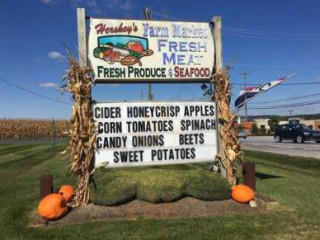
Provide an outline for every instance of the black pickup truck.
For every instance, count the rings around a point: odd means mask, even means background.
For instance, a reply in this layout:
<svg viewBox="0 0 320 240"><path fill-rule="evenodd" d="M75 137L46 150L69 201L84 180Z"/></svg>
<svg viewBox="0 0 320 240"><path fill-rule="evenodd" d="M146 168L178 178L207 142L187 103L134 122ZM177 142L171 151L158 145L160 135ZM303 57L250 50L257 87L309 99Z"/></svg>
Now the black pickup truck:
<svg viewBox="0 0 320 240"><path fill-rule="evenodd" d="M302 143L305 141L315 141L316 143L320 143L320 131L312 130L305 125L303 124L286 124L282 125L278 125L274 134L274 138L276 142L280 142L283 140L293 140L293 142Z"/></svg>

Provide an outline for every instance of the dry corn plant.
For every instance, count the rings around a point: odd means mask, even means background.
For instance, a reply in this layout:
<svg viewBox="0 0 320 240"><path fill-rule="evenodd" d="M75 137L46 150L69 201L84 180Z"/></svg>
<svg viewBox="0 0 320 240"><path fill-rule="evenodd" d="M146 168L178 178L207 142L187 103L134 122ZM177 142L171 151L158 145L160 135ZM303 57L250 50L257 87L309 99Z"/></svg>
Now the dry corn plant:
<svg viewBox="0 0 320 240"><path fill-rule="evenodd" d="M90 68L86 67L81 68L80 66L73 56L69 55L69 63L70 67L65 77L66 84L63 88L72 94L72 98L74 102L72 113L71 125L69 130L70 140L67 150L70 153L71 157L70 171L78 176L78 186L76 190L76 195L71 205L71 206L75 207L83 204L87 204L89 200L89 186L90 174L93 168L94 160L94 149L96 137L95 124L94 125L93 115L91 107L91 88L93 81L91 74L92 70Z"/></svg>
<svg viewBox="0 0 320 240"><path fill-rule="evenodd" d="M226 171L226 177L228 182L232 185L236 185L236 176L237 166L241 164L243 151L242 153L239 142L234 128L233 127L233 122L236 115L233 114L230 108L231 91L230 86L229 69L227 68L224 70L219 72L214 75L215 96L217 103L217 110L219 121L219 129L220 155L217 155L217 159L222 163Z"/></svg>

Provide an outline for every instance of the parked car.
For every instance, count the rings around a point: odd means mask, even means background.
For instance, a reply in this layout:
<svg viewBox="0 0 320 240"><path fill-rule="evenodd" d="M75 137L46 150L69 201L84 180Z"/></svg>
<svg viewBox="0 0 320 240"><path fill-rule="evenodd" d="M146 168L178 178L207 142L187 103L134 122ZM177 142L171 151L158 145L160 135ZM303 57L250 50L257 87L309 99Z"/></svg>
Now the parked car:
<svg viewBox="0 0 320 240"><path fill-rule="evenodd" d="M314 141L318 143L320 143L320 131L313 130L307 127L306 125L302 124L286 124L282 125L278 125L276 129L274 134L274 138L276 142L280 142L283 140L293 140L293 142L302 143L305 141Z"/></svg>
<svg viewBox="0 0 320 240"><path fill-rule="evenodd" d="M247 134L245 130L241 131L240 131L237 136L238 138L242 138L246 139L247 138Z"/></svg>

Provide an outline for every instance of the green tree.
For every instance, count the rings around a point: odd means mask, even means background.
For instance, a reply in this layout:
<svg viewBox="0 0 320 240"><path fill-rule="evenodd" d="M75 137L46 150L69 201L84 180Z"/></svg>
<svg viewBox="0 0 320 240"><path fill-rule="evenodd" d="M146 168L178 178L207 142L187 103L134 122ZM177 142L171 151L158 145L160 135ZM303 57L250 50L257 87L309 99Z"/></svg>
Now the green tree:
<svg viewBox="0 0 320 240"><path fill-rule="evenodd" d="M252 126L251 132L253 136L257 136L259 134L259 130L256 123L253 123Z"/></svg>
<svg viewBox="0 0 320 240"><path fill-rule="evenodd" d="M275 130L277 125L279 124L279 118L277 116L273 116L269 119L268 124L270 128L271 133L274 133Z"/></svg>
<svg viewBox="0 0 320 240"><path fill-rule="evenodd" d="M266 135L266 129L264 125L260 127L259 131L261 135Z"/></svg>

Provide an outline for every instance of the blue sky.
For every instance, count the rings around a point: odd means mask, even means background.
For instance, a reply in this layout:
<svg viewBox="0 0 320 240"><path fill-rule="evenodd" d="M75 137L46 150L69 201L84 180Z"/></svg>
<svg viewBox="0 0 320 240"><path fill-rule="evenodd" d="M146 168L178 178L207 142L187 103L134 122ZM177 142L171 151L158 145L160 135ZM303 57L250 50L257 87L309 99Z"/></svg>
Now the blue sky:
<svg viewBox="0 0 320 240"><path fill-rule="evenodd" d="M70 105L47 100L18 89L0 80L0 118L69 118L71 113L71 102L68 94L62 95L55 87L60 85L62 77L68 68L64 43L76 54L77 44L76 7L85 7L87 15L110 18L120 18L143 19L142 9L146 7L151 8L153 20L169 20L210 21L214 15L222 15L224 62L232 65L231 76L233 87L233 102L238 94L241 86L237 85L243 82L240 72L249 72L247 84L267 82L295 72L297 76L291 79L288 83L320 82L320 29L318 25L320 21L320 0L270 0L266 1L244 0L205 1L175 0L150 1L118 0L1 0L0 8L0 78L47 97L68 102ZM275 88L248 104L249 108L291 103L296 101L265 103L259 103L312 94L320 93L320 83L310 85L285 85ZM139 100L141 91L146 97L146 84L97 85L93 91L93 97L98 100ZM153 84L153 92L155 100L197 100L202 99L200 84L181 84L165 85ZM320 113L319 105L290 108L294 114L305 113ZM249 109L249 114L289 114L288 109L264 110ZM313 98L297 99L296 102L320 99L319 95Z"/></svg>

